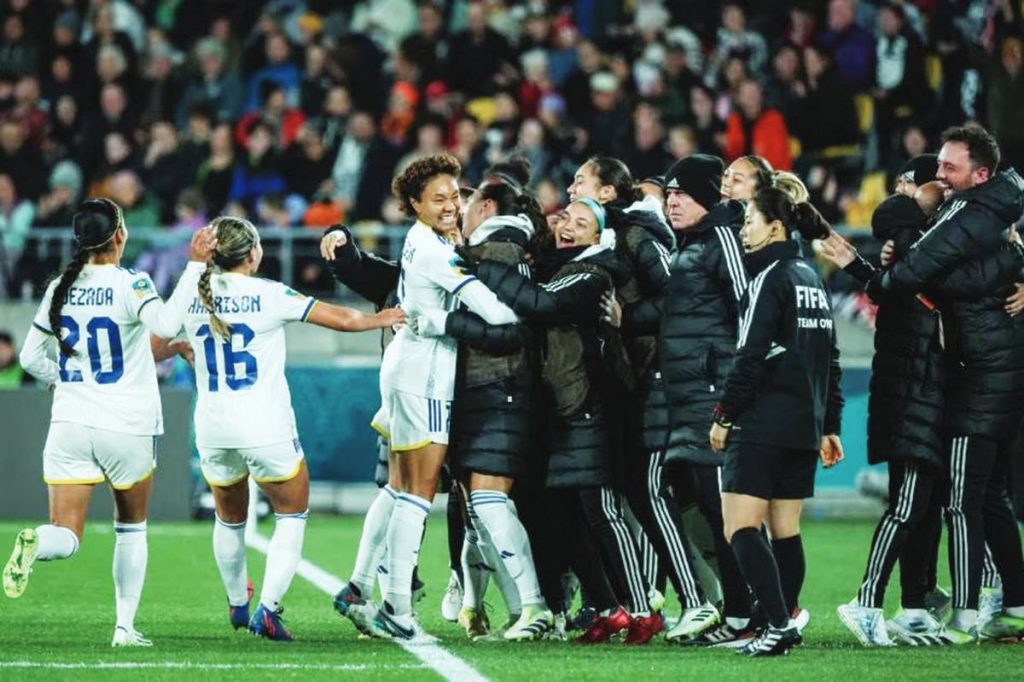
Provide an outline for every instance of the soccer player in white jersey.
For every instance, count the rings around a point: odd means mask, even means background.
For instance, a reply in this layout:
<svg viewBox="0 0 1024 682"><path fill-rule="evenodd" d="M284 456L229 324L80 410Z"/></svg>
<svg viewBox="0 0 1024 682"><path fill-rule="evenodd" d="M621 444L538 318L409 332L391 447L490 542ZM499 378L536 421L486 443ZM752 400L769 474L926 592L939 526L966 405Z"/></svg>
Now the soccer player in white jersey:
<svg viewBox="0 0 1024 682"><path fill-rule="evenodd" d="M213 244L206 229L195 233L190 250L190 263L167 305L161 301L149 276L118 267L128 237L120 208L110 200L85 201L73 219L76 248L73 260L48 288L27 337L20 358L23 367L42 382L55 386L50 426L43 454L44 481L48 484L51 523L20 531L13 554L3 570L3 586L8 598L23 594L34 562L71 558L78 549L94 484L108 481L113 489L116 507L113 570L117 618L112 646L148 646L152 643L135 630L134 620L144 582L147 563L147 506L156 460L156 438L164 430L153 355L169 356L167 343L150 337L174 338L184 319L175 304L193 291ZM54 346L58 346L56 362L49 356Z"/></svg>
<svg viewBox="0 0 1024 682"><path fill-rule="evenodd" d="M339 331L364 331L404 323L404 313L396 307L371 316L352 309L327 304L299 294L281 283L252 276L259 267L263 253L257 231L249 221L232 217L219 217L210 224L218 246L198 282L197 296L182 302L186 334L196 354L197 402L194 419L202 472L213 492L217 516L213 536L214 555L227 593L230 624L271 640L289 641L293 638L281 623L282 600L292 580L300 558L308 509L309 477L298 436L285 373L285 323L304 321ZM276 526L270 543L259 605L250 619L244 534L249 494L247 478L251 475L267 496L275 513Z"/></svg>
<svg viewBox="0 0 1024 682"><path fill-rule="evenodd" d="M450 410L454 389L457 342L449 336L424 338L404 326L384 352L380 380L383 406L389 417L390 468L398 472L398 484L386 531L387 552L383 590L384 603L369 620L370 631L378 635L411 640L420 631L411 611L411 576L417 560L426 519L447 451ZM476 279L456 266L458 259L452 242L444 236L456 229L461 202L457 179L462 169L457 159L445 153L418 159L393 181L393 191L406 213L417 219L405 237L398 288L399 305L408 313L429 310L454 310L460 300L492 325L516 322L516 316ZM368 585L358 586L367 602L356 609L371 608Z"/></svg>

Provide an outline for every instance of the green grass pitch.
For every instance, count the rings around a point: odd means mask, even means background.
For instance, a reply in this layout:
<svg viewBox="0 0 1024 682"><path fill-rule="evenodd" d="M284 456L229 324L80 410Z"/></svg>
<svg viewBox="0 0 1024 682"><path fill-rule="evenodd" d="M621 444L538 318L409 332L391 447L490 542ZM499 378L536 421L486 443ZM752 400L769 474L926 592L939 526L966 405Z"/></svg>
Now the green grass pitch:
<svg viewBox="0 0 1024 682"><path fill-rule="evenodd" d="M0 601L0 680L73 679L269 679L369 679L436 680L439 675L391 642L359 640L352 626L334 613L328 597L298 576L286 600L286 621L298 641L291 644L265 642L228 628L225 602L212 556L210 523L187 524L154 524L150 531L149 573L136 626L156 644L150 650L113 650L108 646L113 626L113 592L110 570L113 537L108 524L91 524L79 554L71 561L37 565L28 590L21 599ZM514 645L497 642L468 642L456 625L441 621L438 604L448 577L443 516L431 516L420 566L429 594L419 609L426 630L440 637L442 646L492 680L593 680L764 679L850 681L856 679L1010 679L1024 674L1024 645L986 644L970 648L864 650L838 622L834 607L852 597L862 571L872 527L866 523L804 522L808 575L801 603L813 614L804 645L780 660L745 660L727 650L690 650L666 645L662 639L640 649L613 644L588 648L549 641ZM362 520L355 518L318 517L310 522L303 556L333 575L348 576ZM0 525L4 561L19 525L5 522ZM264 557L251 550L250 571L258 587ZM491 621L504 622L504 612L499 606ZM898 587L890 591L890 614L895 603ZM501 602L494 591L488 601Z"/></svg>

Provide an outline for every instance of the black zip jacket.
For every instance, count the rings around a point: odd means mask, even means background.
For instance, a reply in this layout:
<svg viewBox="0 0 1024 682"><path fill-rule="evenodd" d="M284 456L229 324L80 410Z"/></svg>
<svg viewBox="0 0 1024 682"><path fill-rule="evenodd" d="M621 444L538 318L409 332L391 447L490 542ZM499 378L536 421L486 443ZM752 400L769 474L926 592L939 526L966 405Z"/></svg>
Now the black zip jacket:
<svg viewBox="0 0 1024 682"><path fill-rule="evenodd" d="M746 441L796 449L819 449L823 434L839 434L843 400L840 387L841 373L829 292L816 271L803 260L799 242L794 239L771 244L747 257L748 271L753 278L742 300L737 351L714 417L721 422L732 422L735 435Z"/></svg>
<svg viewBox="0 0 1024 682"><path fill-rule="evenodd" d="M1004 311L1005 300L1020 277L1019 266L1010 269L993 282L982 282L972 271L987 263L998 263L1007 243L1003 232L1020 216L1024 207L1024 180L1013 170L1000 172L989 181L953 196L943 204L931 228L894 267L872 278L867 290L876 300L890 291L925 292L944 289L942 309L947 370L946 413L946 437L981 435L1003 442L1013 437L1020 422L1024 391L1024 318L1012 318Z"/></svg>
<svg viewBox="0 0 1024 682"><path fill-rule="evenodd" d="M671 273L664 297L653 305L637 307L627 324L636 326L639 316L641 328L660 318L659 351L660 367L669 406L670 432L666 443L670 459L681 459L701 464L721 464L721 458L710 450L707 435L712 423L712 411L719 399L736 349L738 306L747 285L747 273L743 262L738 233L744 216L741 202L729 201L717 205L694 227L679 233L679 246L671 264Z"/></svg>

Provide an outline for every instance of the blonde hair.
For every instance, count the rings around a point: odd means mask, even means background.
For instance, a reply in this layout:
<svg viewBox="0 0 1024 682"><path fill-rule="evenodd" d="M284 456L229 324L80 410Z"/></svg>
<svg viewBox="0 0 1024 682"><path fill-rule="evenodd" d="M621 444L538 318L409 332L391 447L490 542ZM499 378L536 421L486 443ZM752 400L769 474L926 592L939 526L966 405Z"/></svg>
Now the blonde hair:
<svg viewBox="0 0 1024 682"><path fill-rule="evenodd" d="M798 176L791 172L787 171L775 171L772 183L773 186L779 189L789 196L794 204L804 203L809 201L809 193L804 183Z"/></svg>
<svg viewBox="0 0 1024 682"><path fill-rule="evenodd" d="M255 246L259 244L260 238L258 232L252 223L248 220L232 216L221 216L213 220L209 225L217 242L217 246L198 283L198 290L201 301L210 313L210 325L213 332L224 339L230 336L230 325L217 316L211 284L212 275L215 267L223 271L232 269L244 261Z"/></svg>

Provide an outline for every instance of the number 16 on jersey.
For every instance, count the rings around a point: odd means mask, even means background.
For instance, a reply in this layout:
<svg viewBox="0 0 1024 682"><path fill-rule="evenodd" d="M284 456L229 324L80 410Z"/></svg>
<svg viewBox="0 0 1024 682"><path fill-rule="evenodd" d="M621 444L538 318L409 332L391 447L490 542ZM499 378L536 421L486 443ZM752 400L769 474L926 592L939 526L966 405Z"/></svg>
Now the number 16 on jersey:
<svg viewBox="0 0 1024 682"><path fill-rule="evenodd" d="M255 356L245 350L255 336L255 332L246 324L234 323L228 338L222 340L217 338L209 324L204 324L197 329L196 336L203 338L203 351L205 358L205 365L209 374L208 387L209 392L217 392L220 388L220 375L217 355L220 348L224 370L224 379L229 390L242 390L252 386L258 378L258 370Z"/></svg>

